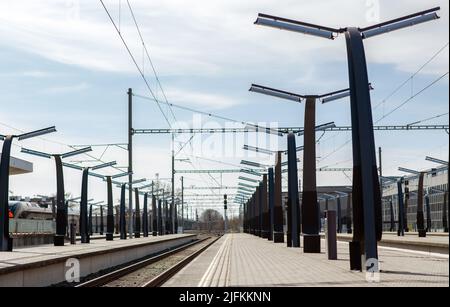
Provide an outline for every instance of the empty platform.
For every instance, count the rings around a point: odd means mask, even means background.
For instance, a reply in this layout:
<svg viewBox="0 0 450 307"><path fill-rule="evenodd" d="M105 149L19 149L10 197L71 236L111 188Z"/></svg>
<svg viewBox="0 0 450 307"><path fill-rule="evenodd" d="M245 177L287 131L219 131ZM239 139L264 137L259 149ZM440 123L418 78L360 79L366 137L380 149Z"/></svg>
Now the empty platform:
<svg viewBox="0 0 450 307"><path fill-rule="evenodd" d="M380 260L382 272L379 283L367 283L366 274L361 272L353 272L349 270L349 250L348 243L338 242L338 261L328 261L324 248L321 254L304 254L302 249L287 248L285 244L277 244L246 234L227 234L165 284L166 287L181 287L185 286L198 287L278 287L282 286L293 287L341 286L348 287L382 286L386 287L409 286L449 286L449 260L448 255L409 250L403 250L387 247L379 247ZM322 248L326 243L322 241Z"/></svg>
<svg viewBox="0 0 450 307"><path fill-rule="evenodd" d="M66 281L66 272L71 268L66 266L68 260L76 259L79 263L79 272L81 278L100 271L106 269L120 265L191 242L198 237L195 235L168 235L168 236L121 240L116 239L109 242L105 240L92 240L90 244L65 245L64 247L56 247L52 245L45 245L34 247L18 249L12 252L0 252L0 287L10 286L21 287L40 287L52 285Z"/></svg>

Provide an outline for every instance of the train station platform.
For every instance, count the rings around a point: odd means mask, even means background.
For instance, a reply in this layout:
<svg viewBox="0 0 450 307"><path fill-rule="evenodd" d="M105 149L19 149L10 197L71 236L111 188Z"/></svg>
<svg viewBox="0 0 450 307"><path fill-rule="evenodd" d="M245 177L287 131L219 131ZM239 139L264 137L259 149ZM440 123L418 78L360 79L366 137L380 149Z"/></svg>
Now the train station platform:
<svg viewBox="0 0 450 307"><path fill-rule="evenodd" d="M223 237L211 247L172 278L163 286L170 287L281 287L331 287L335 286L344 287L390 287L407 286L411 287L428 286L449 287L449 256L444 254L435 254L419 251L386 247L379 247L381 267L380 283L367 283L366 274L361 272L353 272L349 270L349 248L347 242L338 242L338 261L332 261L328 260L325 249L325 241L322 241L322 254L304 254L302 248L297 249L287 248L285 244L278 244L246 234L228 234Z"/></svg>
<svg viewBox="0 0 450 307"><path fill-rule="evenodd" d="M67 261L76 259L79 264L79 274L82 278L101 271L107 269L127 263L186 244L196 239L196 235L181 235L172 235L134 239L109 241L103 240L91 240L91 244L66 245L62 247L56 247L52 245L45 245L18 249L12 252L0 252L0 287L41 287L54 285L66 281L66 274L69 268Z"/></svg>
<svg viewBox="0 0 450 307"><path fill-rule="evenodd" d="M433 253L449 254L449 235L444 233L429 233L426 238L419 238L417 233L408 233L404 236L400 237L393 233L384 233L383 237L381 242L379 242L379 246L390 247L394 248L407 249L426 252ZM339 241L347 242L351 241L353 236L350 234L338 234L337 237ZM323 239L325 236L323 233L322 235Z"/></svg>

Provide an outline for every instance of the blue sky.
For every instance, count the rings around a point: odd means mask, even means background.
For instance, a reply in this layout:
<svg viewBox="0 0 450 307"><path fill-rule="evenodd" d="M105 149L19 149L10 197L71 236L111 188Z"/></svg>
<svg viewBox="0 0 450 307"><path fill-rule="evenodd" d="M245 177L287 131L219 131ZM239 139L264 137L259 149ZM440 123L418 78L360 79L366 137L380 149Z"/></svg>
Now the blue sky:
<svg viewBox="0 0 450 307"><path fill-rule="evenodd" d="M370 77L375 87L372 96L373 106L377 105L448 42L448 0L357 1L251 0L245 2L232 0L168 0L146 1L131 0L132 5L163 87L170 102L222 115L242 121L277 123L281 126L303 126L303 105L248 93L251 82L300 93L321 93L349 87L344 37L331 41L254 26L253 22L259 12L282 16L337 27L356 25L364 26L440 5L442 18L438 21L367 40L366 45ZM111 24L99 1L46 0L40 1L7 1L0 3L0 93L2 97L0 119L0 134L18 132L13 129L30 130L55 125L59 132L44 139L26 141L16 145L52 152L68 151L66 144L126 143L127 111L126 91L130 86L137 94L150 95ZM376 145L384 148L384 172L395 176L397 167L428 168L433 166L423 160L426 155L448 159L448 135L442 131L421 132L376 132ZM448 112L448 76L378 124L406 124ZM154 178L156 173L165 178L170 176L170 136L136 136L135 141L136 177ZM15 156L35 162L35 173L11 179L11 190L17 195L52 194L55 188L53 162L22 155L18 146L13 149ZM434 80L448 71L448 45L425 69L395 95L374 110L374 120L378 119ZM146 60L125 1L103 1L118 24L120 3L120 28L158 97L162 98ZM319 160L318 166L351 167L351 144L330 155L351 137L348 133L329 133L324 136L318 147L318 156L330 158ZM135 128L169 128L154 102L135 99ZM342 101L317 107L317 123L334 121L339 125L350 125L349 101ZM99 148L92 154L106 161L117 160L121 166L126 165L126 151L112 148L105 152ZM66 189L74 194L79 194L81 174L66 170ZM222 156L214 152L203 152L204 157L238 165L244 154L239 149L235 156ZM343 174L319 174L319 185L350 183ZM91 197L101 200L105 199L104 184L91 179ZM190 157L196 168L231 168L226 165ZM189 175L187 185L211 185L211 177ZM178 121L189 125L193 119L193 113L173 109ZM196 141L203 140L206 144L217 142L217 136L195 136ZM268 145L274 149L285 146L285 140L273 139ZM222 178L224 184L236 185L236 176L227 175ZM223 127L225 122L204 118L209 124ZM428 123L448 124L448 115ZM251 158L270 164L265 156ZM224 144L225 149L232 146L228 138ZM178 157L186 157L187 150ZM188 164L178 168L191 168Z"/></svg>

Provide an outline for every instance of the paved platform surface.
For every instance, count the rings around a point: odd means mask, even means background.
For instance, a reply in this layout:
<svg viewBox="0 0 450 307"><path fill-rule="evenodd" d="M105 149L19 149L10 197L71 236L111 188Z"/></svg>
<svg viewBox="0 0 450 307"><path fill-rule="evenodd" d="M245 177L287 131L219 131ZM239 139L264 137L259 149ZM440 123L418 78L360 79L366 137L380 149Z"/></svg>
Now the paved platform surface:
<svg viewBox="0 0 450 307"><path fill-rule="evenodd" d="M399 248L403 248L417 250L427 252L449 254L449 238L448 234L431 234L424 238L419 238L417 234L410 233L402 237L397 236L397 234L391 233L384 233L382 240L379 244L381 246L385 246ZM348 242L352 240L353 235L349 234L338 234L337 236L338 240L344 241ZM321 235L324 237L324 234Z"/></svg>
<svg viewBox="0 0 450 307"><path fill-rule="evenodd" d="M92 240L90 244L82 244L78 243L74 245L67 244L62 247L56 247L52 245L44 245L25 248L19 248L12 252L0 252L0 275L10 271L34 266L38 263L42 266L66 259L73 258L81 258L96 255L106 254L112 251L126 250L135 247L143 246L159 242L185 237L190 235L169 235L167 236L142 238L136 239L121 240L117 239L110 241L96 239Z"/></svg>
<svg viewBox="0 0 450 307"><path fill-rule="evenodd" d="M379 251L382 271L379 283L367 283L365 273L349 271L349 260L348 243L338 242L338 261L328 261L324 247L326 242L322 241L322 254L304 254L302 249L287 248L285 244L277 244L246 234L230 234L223 237L210 248L177 274L164 285L168 287L262 287L319 287L323 286L366 287L423 287L449 287L449 259L447 255L408 250L403 250L387 247L380 247Z"/></svg>

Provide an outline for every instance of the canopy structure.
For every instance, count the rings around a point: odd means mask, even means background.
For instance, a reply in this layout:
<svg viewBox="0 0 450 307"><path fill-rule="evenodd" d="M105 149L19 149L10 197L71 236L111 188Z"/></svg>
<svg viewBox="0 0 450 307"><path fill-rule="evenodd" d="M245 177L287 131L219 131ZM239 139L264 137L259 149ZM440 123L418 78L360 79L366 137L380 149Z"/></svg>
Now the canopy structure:
<svg viewBox="0 0 450 307"><path fill-rule="evenodd" d="M33 172L33 164L30 162L20 159L12 157L11 156L10 165L10 175L17 175L31 173ZM0 155L1 157L1 152Z"/></svg>

